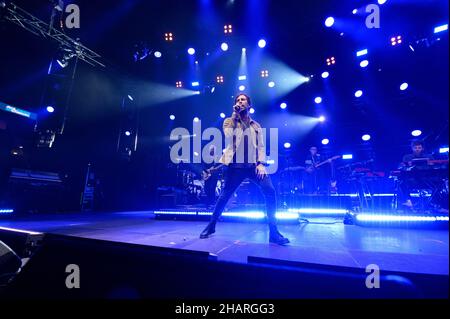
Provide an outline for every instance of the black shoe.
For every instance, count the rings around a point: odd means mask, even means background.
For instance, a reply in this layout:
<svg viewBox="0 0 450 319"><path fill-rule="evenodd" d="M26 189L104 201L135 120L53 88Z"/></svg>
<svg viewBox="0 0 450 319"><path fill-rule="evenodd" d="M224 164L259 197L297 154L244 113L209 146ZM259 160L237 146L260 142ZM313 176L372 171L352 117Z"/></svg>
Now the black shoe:
<svg viewBox="0 0 450 319"><path fill-rule="evenodd" d="M280 245L285 245L289 243L290 243L289 239L288 239L282 235L277 231L273 232L271 232L269 237L269 241L270 243L274 243Z"/></svg>
<svg viewBox="0 0 450 319"><path fill-rule="evenodd" d="M203 239L208 238L211 234L215 233L215 223L212 223L210 222L200 235L200 238Z"/></svg>

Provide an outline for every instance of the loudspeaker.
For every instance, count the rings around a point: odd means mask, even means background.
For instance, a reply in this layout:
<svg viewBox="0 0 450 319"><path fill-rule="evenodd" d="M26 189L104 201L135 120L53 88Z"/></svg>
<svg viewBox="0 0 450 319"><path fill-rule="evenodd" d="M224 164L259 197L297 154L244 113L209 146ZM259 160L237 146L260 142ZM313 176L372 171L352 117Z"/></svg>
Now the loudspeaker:
<svg viewBox="0 0 450 319"><path fill-rule="evenodd" d="M22 264L21 258L13 251L10 247L0 240L0 285L7 283L10 278L19 270Z"/></svg>

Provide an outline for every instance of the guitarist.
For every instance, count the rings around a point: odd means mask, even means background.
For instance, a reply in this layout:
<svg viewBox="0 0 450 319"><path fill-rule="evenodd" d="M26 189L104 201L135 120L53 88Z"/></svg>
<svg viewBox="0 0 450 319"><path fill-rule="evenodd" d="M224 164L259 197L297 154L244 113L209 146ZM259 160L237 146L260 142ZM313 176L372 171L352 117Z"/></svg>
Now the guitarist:
<svg viewBox="0 0 450 319"><path fill-rule="evenodd" d="M213 144L209 148L209 154L214 160L209 164L204 164L203 168L202 177L205 182L206 206L209 207L213 205L215 201L215 194L218 178L219 180L219 172L218 170L219 166L215 164L220 160L217 154L216 148Z"/></svg>
<svg viewBox="0 0 450 319"><path fill-rule="evenodd" d="M324 183L323 182L324 177L323 170L320 169L320 167L315 167L322 162L321 156L318 152L318 148L315 146L311 146L309 150L309 154L305 160L305 165L306 167L304 177L304 190L306 194L317 194L322 188Z"/></svg>

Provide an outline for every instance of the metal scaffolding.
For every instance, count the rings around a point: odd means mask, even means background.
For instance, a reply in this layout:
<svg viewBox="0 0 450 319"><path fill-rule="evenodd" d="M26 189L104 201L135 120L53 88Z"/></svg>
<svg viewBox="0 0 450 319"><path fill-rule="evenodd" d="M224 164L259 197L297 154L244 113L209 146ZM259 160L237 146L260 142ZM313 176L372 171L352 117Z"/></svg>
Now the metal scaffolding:
<svg viewBox="0 0 450 319"><path fill-rule="evenodd" d="M46 39L51 39L60 45L60 49L68 53L72 57L77 56L77 58L93 66L106 67L101 61L101 56L80 43L79 41L73 39L57 29L53 28L53 26L46 23L19 7L13 3L7 3L2 1L0 4L4 11L4 19L11 22L40 37Z"/></svg>

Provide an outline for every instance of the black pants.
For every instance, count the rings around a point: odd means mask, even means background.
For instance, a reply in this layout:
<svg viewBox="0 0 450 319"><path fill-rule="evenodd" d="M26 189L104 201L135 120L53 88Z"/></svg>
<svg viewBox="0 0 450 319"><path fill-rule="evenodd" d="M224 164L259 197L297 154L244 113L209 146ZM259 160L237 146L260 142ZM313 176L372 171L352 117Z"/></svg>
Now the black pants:
<svg viewBox="0 0 450 319"><path fill-rule="evenodd" d="M213 173L205 182L205 186L206 202L207 205L213 205L215 201L216 195L216 188L219 177L217 173Z"/></svg>
<svg viewBox="0 0 450 319"><path fill-rule="evenodd" d="M271 180L270 176L267 175L261 179L256 176L256 167L246 168L239 168L229 167L225 176L225 185L216 203L211 221L216 222L222 213L228 201L243 181L247 178L259 186L260 189L265 197L266 205L266 212L271 229L276 229L276 216L275 218L277 204L276 203L276 192Z"/></svg>

